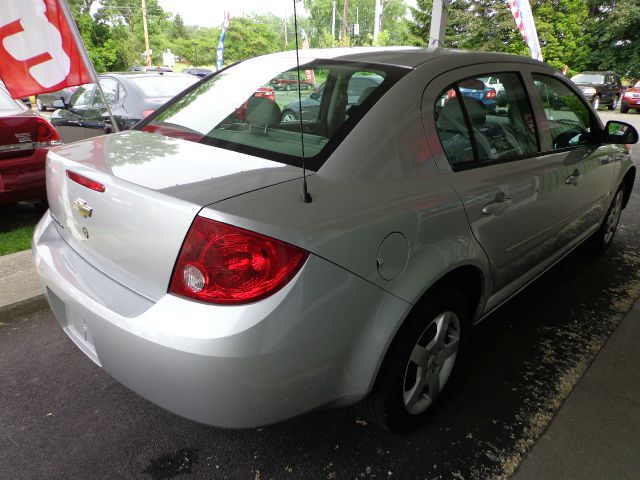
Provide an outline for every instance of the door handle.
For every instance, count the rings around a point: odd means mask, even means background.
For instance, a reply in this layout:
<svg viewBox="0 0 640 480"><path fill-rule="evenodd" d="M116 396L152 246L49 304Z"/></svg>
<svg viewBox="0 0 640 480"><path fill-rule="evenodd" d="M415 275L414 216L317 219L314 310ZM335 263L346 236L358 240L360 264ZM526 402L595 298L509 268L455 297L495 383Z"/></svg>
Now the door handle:
<svg viewBox="0 0 640 480"><path fill-rule="evenodd" d="M574 187L578 185L579 178L581 175L580 171L577 169L575 169L570 176L568 176L565 180L565 184L569 185L574 186Z"/></svg>
<svg viewBox="0 0 640 480"><path fill-rule="evenodd" d="M497 214L501 212L507 208L512 204L512 199L506 196L504 192L499 192L496 196L493 202L486 205L482 208L482 213L485 215L493 215Z"/></svg>

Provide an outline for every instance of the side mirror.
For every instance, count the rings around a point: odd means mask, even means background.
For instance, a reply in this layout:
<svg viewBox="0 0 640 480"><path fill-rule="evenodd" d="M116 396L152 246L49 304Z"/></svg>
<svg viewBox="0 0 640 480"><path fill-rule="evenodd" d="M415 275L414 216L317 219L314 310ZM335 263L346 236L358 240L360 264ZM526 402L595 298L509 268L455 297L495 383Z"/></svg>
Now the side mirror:
<svg viewBox="0 0 640 480"><path fill-rule="evenodd" d="M61 99L57 99L52 102L52 107L58 109L65 109L69 106Z"/></svg>
<svg viewBox="0 0 640 480"><path fill-rule="evenodd" d="M633 144L637 143L639 138L637 130L631 125L620 121L612 120L607 122L604 134L603 143L612 144Z"/></svg>

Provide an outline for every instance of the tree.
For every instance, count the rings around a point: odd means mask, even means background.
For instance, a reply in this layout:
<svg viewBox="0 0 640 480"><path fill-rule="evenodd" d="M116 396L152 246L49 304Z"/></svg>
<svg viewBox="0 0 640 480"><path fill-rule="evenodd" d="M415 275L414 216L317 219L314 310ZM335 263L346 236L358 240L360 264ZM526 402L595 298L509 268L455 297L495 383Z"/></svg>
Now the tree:
<svg viewBox="0 0 640 480"><path fill-rule="evenodd" d="M186 29L182 17L178 12L174 17L170 31L169 36L173 40L181 38L183 39L188 38L188 33Z"/></svg>

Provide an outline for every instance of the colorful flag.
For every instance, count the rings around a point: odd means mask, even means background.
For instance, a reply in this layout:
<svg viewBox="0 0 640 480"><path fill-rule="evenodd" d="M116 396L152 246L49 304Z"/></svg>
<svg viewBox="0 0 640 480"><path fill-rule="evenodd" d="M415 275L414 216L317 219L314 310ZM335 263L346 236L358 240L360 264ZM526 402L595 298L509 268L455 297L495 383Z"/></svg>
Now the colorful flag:
<svg viewBox="0 0 640 480"><path fill-rule="evenodd" d="M537 33L530 5L529 0L508 0L509 6L515 21L517 27L523 36L530 50L532 58L542 61L543 59Z"/></svg>
<svg viewBox="0 0 640 480"><path fill-rule="evenodd" d="M221 69L223 64L224 44L226 36L227 29L229 28L230 22L230 15L227 11L223 25L218 45L217 49L216 64L216 69L219 70Z"/></svg>
<svg viewBox="0 0 640 480"><path fill-rule="evenodd" d="M0 76L10 93L15 98L56 91L66 87L92 82L93 69L88 60L83 45L76 42L76 27L64 0L0 0Z"/></svg>

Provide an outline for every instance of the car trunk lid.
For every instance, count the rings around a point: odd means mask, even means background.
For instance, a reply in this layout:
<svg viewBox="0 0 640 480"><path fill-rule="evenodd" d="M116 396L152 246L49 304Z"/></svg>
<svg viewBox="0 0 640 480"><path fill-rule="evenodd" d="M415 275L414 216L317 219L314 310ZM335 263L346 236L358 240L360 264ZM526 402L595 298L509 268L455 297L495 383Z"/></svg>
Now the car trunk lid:
<svg viewBox="0 0 640 480"><path fill-rule="evenodd" d="M116 135L104 136L54 149L48 156L47 186L50 211L60 234L77 253L103 273L129 288L153 300L157 300L166 293L175 262L185 236L195 216L202 206L300 177L300 169L274 162L187 141L143 132L132 131Z"/></svg>

